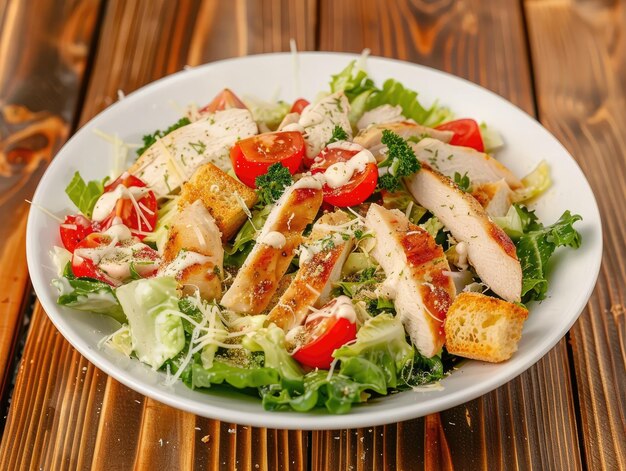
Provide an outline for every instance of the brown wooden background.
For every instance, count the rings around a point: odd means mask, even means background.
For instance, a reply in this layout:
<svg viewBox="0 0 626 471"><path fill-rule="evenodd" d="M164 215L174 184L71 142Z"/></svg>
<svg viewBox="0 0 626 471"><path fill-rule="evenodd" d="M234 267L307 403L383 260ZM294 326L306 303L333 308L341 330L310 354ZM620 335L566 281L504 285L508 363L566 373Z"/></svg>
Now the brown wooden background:
<svg viewBox="0 0 626 471"><path fill-rule="evenodd" d="M624 317L626 275L624 223L626 207L626 4L617 0L362 0L65 0L0 0L0 289L0 386L6 415L0 451L0 469L241 469L387 470L402 469L626 469L626 329ZM31 294L24 251L26 204L48 162L72 132L117 98L117 90L128 92L187 65L196 65L228 57L289 49L289 38L295 38L300 50L360 51L368 46L372 53L432 66L465 77L502 95L536 117L564 143L583 168L597 196L603 217L605 253L598 284L584 313L568 335L538 364L500 389L461 406L420 419L382 427L326 432L307 432L260 429L209 420L181 412L132 392L87 363L57 332Z"/></svg>

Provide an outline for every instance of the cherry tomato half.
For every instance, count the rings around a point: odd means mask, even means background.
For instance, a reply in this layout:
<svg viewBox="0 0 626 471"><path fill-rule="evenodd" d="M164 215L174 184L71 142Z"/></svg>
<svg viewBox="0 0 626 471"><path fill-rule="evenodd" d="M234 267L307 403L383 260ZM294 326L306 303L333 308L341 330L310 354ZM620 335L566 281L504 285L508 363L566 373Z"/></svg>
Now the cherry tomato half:
<svg viewBox="0 0 626 471"><path fill-rule="evenodd" d="M484 152L484 145L478 123L472 119L467 118L448 122L437 126L436 129L441 130L446 130L454 132L454 134L450 142L451 145L470 147L480 152Z"/></svg>
<svg viewBox="0 0 626 471"><path fill-rule="evenodd" d="M332 353L339 348L356 337L356 325L345 318L339 318L334 316L319 318L305 324L305 335L307 340L305 344L292 355L299 363L313 368L328 369L333 361Z"/></svg>
<svg viewBox="0 0 626 471"><path fill-rule="evenodd" d="M80 242L88 235L99 230L99 225L97 222L93 222L84 216L80 215L68 215L60 226L60 234L63 245L68 251L73 252L79 242Z"/></svg>
<svg viewBox="0 0 626 471"><path fill-rule="evenodd" d="M374 191L376 187L378 179L378 166L374 163L368 163L362 172L355 173L347 184L337 188L332 188L325 184L323 188L324 196L324 201L334 206L341 207L355 206L365 201ZM311 173L319 173L325 171L334 164L348 161L360 151L356 150L350 150L337 147L325 148L316 159L311 168Z"/></svg>
<svg viewBox="0 0 626 471"><path fill-rule="evenodd" d="M234 170L237 176L243 183L252 188L256 188L255 181L256 177L265 174L270 166L278 162L288 168L291 174L295 174L301 163L304 152L305 144L301 133L293 131L286 132L275 132L262 134L238 141L232 148L230 154Z"/></svg>
<svg viewBox="0 0 626 471"><path fill-rule="evenodd" d="M117 287L131 276L131 264L134 265L134 270L142 277L151 277L157 273L159 258L158 252L146 245L141 243L135 237L118 242L111 249L106 246L112 245L113 239L108 234L98 233L91 233L77 245L72 258L72 271L76 277L86 277L96 279ZM90 249L105 248L94 261L94 254L90 253ZM103 252L109 254L103 257Z"/></svg>
<svg viewBox="0 0 626 471"><path fill-rule="evenodd" d="M246 105L229 89L225 88L207 105L199 110L200 114L210 113L214 113L214 112L232 108L247 109Z"/></svg>
<svg viewBox="0 0 626 471"><path fill-rule="evenodd" d="M311 103L307 100L303 98L299 98L294 102L290 111L290 113L297 113L301 114L304 108L310 104Z"/></svg>
<svg viewBox="0 0 626 471"><path fill-rule="evenodd" d="M114 286L118 286L122 283L108 276L98 268L91 258L80 256L80 249L95 249L110 244L112 240L110 236L99 233L91 233L76 245L72 259L72 271L76 277L86 277L99 280Z"/></svg>
<svg viewBox="0 0 626 471"><path fill-rule="evenodd" d="M124 197L118 199L113 210L102 222L102 228L108 228L112 223L114 218L120 218L123 224L127 226L131 231L131 233L141 240L146 236L145 232L152 232L156 226L158 215L158 205L156 197L152 191L148 191L144 196L134 202L130 198ZM121 184L127 188L136 187L146 187L146 184L138 178L132 175L125 174L104 188L106 194L113 191Z"/></svg>

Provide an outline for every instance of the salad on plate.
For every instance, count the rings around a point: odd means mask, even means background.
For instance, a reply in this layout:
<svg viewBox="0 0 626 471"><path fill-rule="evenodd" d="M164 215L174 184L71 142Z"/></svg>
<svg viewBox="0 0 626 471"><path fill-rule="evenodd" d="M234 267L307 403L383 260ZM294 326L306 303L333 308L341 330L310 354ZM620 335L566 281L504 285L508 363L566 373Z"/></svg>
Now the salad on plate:
<svg viewBox="0 0 626 471"><path fill-rule="evenodd" d="M347 413L353 405L400 391L434 386L464 358L492 362L505 361L515 354L529 306L545 297L549 288L546 271L549 258L559 246L580 247L581 237L572 225L581 218L567 211L556 221L544 225L527 205L551 185L548 165L543 162L521 179L497 160L497 150L505 144L495 130L468 117L459 118L440 105L422 106L415 92L391 78L378 87L355 61L330 79L330 89L292 104L239 97L227 88L205 106L190 106L175 124L144 136L132 164L115 172L115 179L85 181L77 171L65 190L77 209L59 225L59 242L51 254L59 273L54 281L60 305L114 318L120 329L102 339L100 347L111 349L162 371L166 385L182 381L192 389L206 390L219 383L260 397L265 409L307 411L321 407L332 413ZM117 151L128 147L116 141Z"/></svg>

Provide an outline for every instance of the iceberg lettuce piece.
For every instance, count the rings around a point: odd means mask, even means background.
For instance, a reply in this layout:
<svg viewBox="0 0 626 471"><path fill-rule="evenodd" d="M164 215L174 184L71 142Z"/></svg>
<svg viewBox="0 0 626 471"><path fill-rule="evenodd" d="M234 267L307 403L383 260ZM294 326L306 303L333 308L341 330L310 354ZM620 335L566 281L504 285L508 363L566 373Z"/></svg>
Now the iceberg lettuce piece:
<svg viewBox="0 0 626 471"><path fill-rule="evenodd" d="M65 268L63 275L57 279L52 280L52 285L58 290L59 294L57 301L59 305L65 306L73 309L107 315L121 323L126 322L126 318L113 289L110 285L101 281L89 278L77 278L73 275L69 261Z"/></svg>
<svg viewBox="0 0 626 471"><path fill-rule="evenodd" d="M116 293L121 306L128 319L131 334L132 346L139 360L157 369L162 366L165 361L177 355L185 347L185 336L178 303L177 290L177 281L172 277L160 277L156 278L137 280L117 288Z"/></svg>

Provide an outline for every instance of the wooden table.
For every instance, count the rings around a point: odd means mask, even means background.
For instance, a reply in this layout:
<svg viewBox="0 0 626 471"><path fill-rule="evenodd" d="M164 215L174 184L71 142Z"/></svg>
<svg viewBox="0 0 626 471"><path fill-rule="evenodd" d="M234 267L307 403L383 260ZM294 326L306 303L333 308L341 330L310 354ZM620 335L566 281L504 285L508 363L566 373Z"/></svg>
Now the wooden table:
<svg viewBox="0 0 626 471"><path fill-rule="evenodd" d="M0 469L250 469L381 470L404 469L626 469L626 329L624 317L626 274L624 224L626 213L626 7L623 1L417 0L199 0L195 1L139 0L0 0L0 209L3 222L0 226L0 384L6 416L0 454ZM583 168L597 196L603 217L605 253L598 283L585 312L567 336L535 366L500 389L456 408L415 420L382 427L322 432L270 430L217 422L172 409L127 389L89 364L57 332L32 296L25 261L24 240L27 203L47 163L67 138L81 125L118 98L118 90L129 92L149 82L183 68L233 56L287 50L293 37L301 50L359 51L368 46L373 54L399 58L445 70L495 91L537 118L561 140Z"/></svg>

